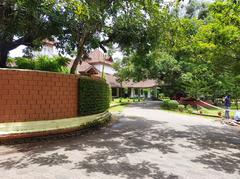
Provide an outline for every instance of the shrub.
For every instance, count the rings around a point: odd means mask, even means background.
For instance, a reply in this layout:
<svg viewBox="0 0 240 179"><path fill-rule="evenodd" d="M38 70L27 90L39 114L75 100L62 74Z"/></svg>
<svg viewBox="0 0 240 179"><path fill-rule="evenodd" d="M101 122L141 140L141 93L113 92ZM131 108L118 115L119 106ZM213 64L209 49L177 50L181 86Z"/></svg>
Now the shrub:
<svg viewBox="0 0 240 179"><path fill-rule="evenodd" d="M113 101L112 94L112 89L110 85L109 87L109 92L110 96L109 94L109 100L110 102Z"/></svg>
<svg viewBox="0 0 240 179"><path fill-rule="evenodd" d="M37 70L46 71L58 72L69 73L69 69L66 67L69 62L69 59L60 56L52 57L44 56L40 56L34 59L21 57L22 58L15 58L12 63L15 61L16 68L25 69Z"/></svg>
<svg viewBox="0 0 240 179"><path fill-rule="evenodd" d="M15 63L17 67L17 68L22 69L33 69L31 70L35 69L35 61L32 59L30 59L22 57L17 57L19 58L16 58L12 61L15 61Z"/></svg>
<svg viewBox="0 0 240 179"><path fill-rule="evenodd" d="M183 112L185 107L184 105L178 105L178 110L181 112Z"/></svg>
<svg viewBox="0 0 240 179"><path fill-rule="evenodd" d="M163 101L161 105L162 108L165 109L172 110L176 110L178 107L179 103L177 101L168 99L167 99L163 100Z"/></svg>
<svg viewBox="0 0 240 179"><path fill-rule="evenodd" d="M44 56L40 56L36 58L35 63L35 68L36 70L49 71L56 72L60 72L62 71L62 67L66 66L69 60L67 58L63 57L52 57Z"/></svg>
<svg viewBox="0 0 240 179"><path fill-rule="evenodd" d="M170 100L168 106L169 104L169 109L172 110L176 110L178 107L179 103L175 100Z"/></svg>
<svg viewBox="0 0 240 179"><path fill-rule="evenodd" d="M78 105L78 109L79 115L84 116L82 115L87 115L99 113L106 111L109 107L111 96L110 90L108 84L103 80L98 80L87 77L81 77L79 80L79 89L78 93L79 98L78 100L79 104Z"/></svg>
<svg viewBox="0 0 240 179"><path fill-rule="evenodd" d="M169 105L170 99L167 99L163 100L163 101L161 105L162 108L165 109L169 109Z"/></svg>
<svg viewBox="0 0 240 179"><path fill-rule="evenodd" d="M188 113L193 113L193 109L191 105L187 105L187 107L186 108Z"/></svg>

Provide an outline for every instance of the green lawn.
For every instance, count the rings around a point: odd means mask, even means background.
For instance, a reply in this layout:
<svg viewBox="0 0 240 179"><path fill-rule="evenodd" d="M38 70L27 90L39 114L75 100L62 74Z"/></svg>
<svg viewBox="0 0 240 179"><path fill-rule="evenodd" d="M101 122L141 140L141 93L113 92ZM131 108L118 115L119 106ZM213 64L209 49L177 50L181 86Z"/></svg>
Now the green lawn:
<svg viewBox="0 0 240 179"><path fill-rule="evenodd" d="M123 104L128 103L139 102L138 99L123 98L119 98L115 99L111 102L110 106L120 105ZM140 101L143 101L143 99L140 99Z"/></svg>
<svg viewBox="0 0 240 179"><path fill-rule="evenodd" d="M237 106L234 104L232 104L231 107L231 109L237 110ZM240 103L238 107L240 108Z"/></svg>
<svg viewBox="0 0 240 179"><path fill-rule="evenodd" d="M211 115L218 116L218 113L221 112L223 117L225 113L225 111L223 110L217 109L213 109L201 108L203 109L196 111L198 110L194 110L195 113L200 113L201 110L202 112L202 114ZM234 111L230 111L230 116L233 117L234 117L235 111L234 109Z"/></svg>
<svg viewBox="0 0 240 179"><path fill-rule="evenodd" d="M131 103L138 102L140 102L144 100L142 99L140 99L140 101L138 99L122 98L119 98L115 99L111 102L109 111L112 112L122 112L123 110L126 106L127 105Z"/></svg>
<svg viewBox="0 0 240 179"><path fill-rule="evenodd" d="M110 107L109 112L122 112L126 105L118 105L120 106Z"/></svg>

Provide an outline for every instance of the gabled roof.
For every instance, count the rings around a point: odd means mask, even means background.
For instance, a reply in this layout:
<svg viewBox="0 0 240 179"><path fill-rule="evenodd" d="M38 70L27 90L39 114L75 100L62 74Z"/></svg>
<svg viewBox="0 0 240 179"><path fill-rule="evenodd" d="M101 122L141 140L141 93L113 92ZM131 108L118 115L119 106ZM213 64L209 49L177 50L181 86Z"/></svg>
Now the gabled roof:
<svg viewBox="0 0 240 179"><path fill-rule="evenodd" d="M98 64L98 63L112 66L112 62L113 63L112 57L106 56L104 54L101 50L97 49L95 49L95 50L89 53L88 55L90 59L86 61L90 64Z"/></svg>
<svg viewBox="0 0 240 179"><path fill-rule="evenodd" d="M128 81L124 81L123 83L123 87L134 88L150 88L159 86L159 84L157 80L149 79L146 80L137 82L133 82L132 80Z"/></svg>
<svg viewBox="0 0 240 179"><path fill-rule="evenodd" d="M118 81L116 76L109 74L104 74L106 81L110 86L111 87L116 88L120 88L121 86L121 85ZM102 75L102 73L97 74L98 77L101 77Z"/></svg>
<svg viewBox="0 0 240 179"><path fill-rule="evenodd" d="M87 63L88 62L83 61L80 66L80 64L78 64L76 71L81 74L88 74L86 73L93 74L98 74L99 72L94 66ZM71 68L73 64L74 60L70 60L70 62L68 64L68 68Z"/></svg>
<svg viewBox="0 0 240 179"><path fill-rule="evenodd" d="M122 87L125 88L147 88L158 87L159 85L157 81L158 80L149 79L147 80L146 80L138 82L133 82L132 80L130 81L125 81L122 83ZM121 86L121 85L118 81L118 77L115 76L110 74L104 74L105 76L106 81L111 87L116 88L120 88ZM99 77L101 77L102 74L100 73L96 75Z"/></svg>
<svg viewBox="0 0 240 179"><path fill-rule="evenodd" d="M84 61L83 61L81 65L80 65L78 69L79 73L86 73L91 72L91 74L98 74L98 71L95 67Z"/></svg>

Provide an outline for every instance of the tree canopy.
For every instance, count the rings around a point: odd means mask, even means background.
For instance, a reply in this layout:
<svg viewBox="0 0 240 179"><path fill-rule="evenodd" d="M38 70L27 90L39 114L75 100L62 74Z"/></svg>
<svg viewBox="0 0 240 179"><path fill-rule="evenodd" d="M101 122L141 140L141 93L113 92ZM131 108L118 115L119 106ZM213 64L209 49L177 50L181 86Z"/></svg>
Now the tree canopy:
<svg viewBox="0 0 240 179"><path fill-rule="evenodd" d="M123 63L126 69L120 71L124 72L128 69L126 73L131 76L136 80L151 78L157 79L163 81L168 90L166 91L170 96L178 92L182 92L195 98L205 97L213 99L228 94L235 96L239 93L239 89L238 76L240 72L240 60L239 56L240 42L240 6L239 1L226 0L228 1L219 0L211 4L200 5L197 9L195 4L191 4L187 12L186 16L181 16L174 14L168 9L162 10L159 15L159 19L153 19L158 27L149 28L147 34L151 34L154 38L149 38L143 37L143 42L145 45L144 51L142 48L137 48L124 59ZM204 16L202 14L204 10Z"/></svg>
<svg viewBox="0 0 240 179"><path fill-rule="evenodd" d="M29 47L40 47L43 39L54 39L61 53L76 56L70 73L75 73L77 65L88 58L87 54L92 49L99 47L104 51L115 44L123 51L124 59L116 67L122 80L131 78L138 81L144 79L153 78L163 82L170 96L179 92L197 98L212 98L219 97L227 93L239 98L237 91L239 85L240 65L240 2L236 0L217 0L213 3L202 3L192 0L185 7L185 15L181 1L177 1L173 4L167 5L162 1L156 0L132 0L128 1L118 0L89 0L85 1L79 0L2 0L0 4L0 67L5 67L9 51L14 49L20 45L25 45Z"/></svg>
<svg viewBox="0 0 240 179"><path fill-rule="evenodd" d="M61 20L61 11L57 8L55 0L4 0L0 2L0 67L6 67L6 63L9 51L14 49L21 45L31 46L35 46L40 44L43 39L47 38L51 39L53 35L57 35L61 29Z"/></svg>

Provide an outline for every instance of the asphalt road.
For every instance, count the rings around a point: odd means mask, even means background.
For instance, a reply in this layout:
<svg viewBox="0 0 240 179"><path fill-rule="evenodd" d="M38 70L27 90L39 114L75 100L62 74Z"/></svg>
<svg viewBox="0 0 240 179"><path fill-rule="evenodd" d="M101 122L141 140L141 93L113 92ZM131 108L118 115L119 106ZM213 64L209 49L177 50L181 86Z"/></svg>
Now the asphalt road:
<svg viewBox="0 0 240 179"><path fill-rule="evenodd" d="M131 105L124 110L119 116L119 120L106 127L81 133L81 134L65 136L54 139L35 140L25 143L0 146L0 179L22 178L41 179L49 178L64 179L77 178L81 179L88 178L106 179L111 178L126 178L130 179L143 178L154 178L159 179L163 178L216 179L224 178L229 179L240 179L240 132L239 128L227 126L213 119L181 114L159 110L159 103L148 103L144 104Z"/></svg>

